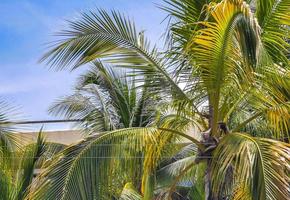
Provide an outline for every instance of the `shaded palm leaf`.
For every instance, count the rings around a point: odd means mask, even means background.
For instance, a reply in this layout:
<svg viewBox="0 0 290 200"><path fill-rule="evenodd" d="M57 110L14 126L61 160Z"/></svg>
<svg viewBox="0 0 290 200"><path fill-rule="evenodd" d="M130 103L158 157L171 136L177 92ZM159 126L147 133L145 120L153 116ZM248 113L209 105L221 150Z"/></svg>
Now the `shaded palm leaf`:
<svg viewBox="0 0 290 200"><path fill-rule="evenodd" d="M266 48L268 53L270 54L274 61L283 62L289 69L289 61L286 55L289 50L289 29L290 21L289 17L290 11L290 4L289 0L256 0L256 12L258 21L262 29L261 39Z"/></svg>
<svg viewBox="0 0 290 200"><path fill-rule="evenodd" d="M289 178L287 174L289 173L289 144L278 142L274 140L252 137L245 134L237 133L233 133L224 137L223 139L214 153L214 157L212 162L213 178L213 189L217 194L221 194L221 183L227 179L225 175L229 168L233 167L234 178L234 182L244 184L240 187L249 187L251 195L253 199L289 199Z"/></svg>
<svg viewBox="0 0 290 200"><path fill-rule="evenodd" d="M133 183L126 183L120 196L119 200L141 200L142 198L142 196L135 190L133 185L131 184Z"/></svg>

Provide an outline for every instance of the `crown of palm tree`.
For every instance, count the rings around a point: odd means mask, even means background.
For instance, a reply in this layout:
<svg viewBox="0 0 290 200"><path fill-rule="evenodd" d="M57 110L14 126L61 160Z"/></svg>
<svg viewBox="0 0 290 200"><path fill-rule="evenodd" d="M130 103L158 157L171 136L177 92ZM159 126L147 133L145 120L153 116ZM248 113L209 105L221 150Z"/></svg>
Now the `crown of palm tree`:
<svg viewBox="0 0 290 200"><path fill-rule="evenodd" d="M69 28L59 35L64 38L42 58L50 64L60 69L69 67L74 69L86 63L100 59L115 66L134 70L133 74L144 88L150 88L149 94L156 94L171 101L167 107L175 111L169 116L156 117L157 122L148 127L117 130L90 137L79 143L66 149L45 174L43 183L32 195L37 199L108 199L108 196L127 198L128 191L133 199L140 199L135 190L139 191L143 199L174 198L182 188L187 188L187 197L192 198L197 195L201 198L212 199L232 198L237 199L289 199L289 144L277 141L289 136L289 61L287 57L289 36L289 16L290 0L259 0L252 2L256 9L251 9L247 3L240 0L225 0L219 1L165 0L166 6L161 6L172 17L168 27L167 42L168 49L161 52L146 39L143 32L138 33L132 21L117 11L107 12L102 10L82 14L81 19L69 22ZM189 158L164 161L164 157L171 155L184 146L169 145L183 136L199 148L196 152L191 152ZM201 141L184 133L193 124L198 124L203 131ZM139 178L142 172L141 186L131 175L137 173ZM174 179L162 185L163 174ZM138 169L132 165L131 155L134 155ZM128 182L134 182L136 187L129 187ZM252 137L257 135L273 139ZM136 159L140 153L142 160ZM120 185L127 186L121 189Z"/></svg>

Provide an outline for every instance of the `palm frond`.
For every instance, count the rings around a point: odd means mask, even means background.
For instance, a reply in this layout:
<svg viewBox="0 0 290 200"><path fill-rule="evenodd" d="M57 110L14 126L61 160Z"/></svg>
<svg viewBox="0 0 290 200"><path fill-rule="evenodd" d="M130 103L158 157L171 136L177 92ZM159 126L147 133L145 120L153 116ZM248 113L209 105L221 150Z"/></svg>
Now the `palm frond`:
<svg viewBox="0 0 290 200"><path fill-rule="evenodd" d="M88 85L76 91L73 95L63 97L58 99L49 109L49 113L58 116L62 116L69 119L80 119L82 120L81 124L86 130L90 130L92 132L97 132L111 130L115 128L117 122L114 118L113 112L109 110L107 103L105 101L103 94L100 94L99 88L94 85Z"/></svg>
<svg viewBox="0 0 290 200"><path fill-rule="evenodd" d="M90 132L96 132L112 130L118 128L145 126L152 122L159 99L156 95L152 96L148 91L151 90L141 86L135 86L134 78L130 77L127 77L124 71L113 70L110 65L105 65L99 61L94 61L90 70L81 76L76 86L75 93L72 95L64 97L58 100L51 106L49 110L51 114L62 116L66 118L82 119L82 124L86 130L90 130Z"/></svg>
<svg viewBox="0 0 290 200"><path fill-rule="evenodd" d="M289 17L290 11L289 6L290 8L290 2L287 0L256 0L256 12L258 20L262 30L261 38L266 49L268 53L276 63L281 62L285 65L289 67L289 61L287 57L287 53L289 52L289 29L290 21Z"/></svg>
<svg viewBox="0 0 290 200"><path fill-rule="evenodd" d="M231 199L236 200L252 200L252 198L249 188L245 187L242 182L241 184L237 184L237 186L235 186L233 194L229 195L231 196Z"/></svg>
<svg viewBox="0 0 290 200"><path fill-rule="evenodd" d="M167 37L167 42L171 48L169 53L171 53L181 58L180 52L185 49L188 43L192 36L192 30L198 29L196 22L203 20L205 16L205 6L207 5L207 1L203 0L193 0L195 1L187 0L182 1L176 0L164 0L164 5L158 6L163 10L167 12L169 16L169 21Z"/></svg>
<svg viewBox="0 0 290 200"><path fill-rule="evenodd" d="M271 0L267 1L263 0L256 1L257 7L256 13L260 25L262 29L261 38L265 48L266 48L267 52L276 63L281 63L289 69L289 57L287 57L289 50L289 28L290 22L289 18L290 10L289 8L290 4L288 0Z"/></svg>
<svg viewBox="0 0 290 200"><path fill-rule="evenodd" d="M13 151L18 149L20 146L20 142L15 133L17 129L16 128L15 124L12 124L11 121L17 114L15 108L14 108L6 102L2 100L0 100L0 157L1 157L0 161L0 165L3 164L9 164L11 160L10 161L11 157Z"/></svg>
<svg viewBox="0 0 290 200"><path fill-rule="evenodd" d="M160 91L168 88L170 94L172 89L174 93L182 97L187 97L184 93L166 70L164 61L158 55L156 47L151 48L143 33L138 34L133 22L126 17L116 11L112 11L110 14L103 10L98 10L97 12L83 13L80 20L74 22L70 21L69 29L64 31L59 34L63 39L58 42L49 52L45 54L41 60L42 61L46 60L48 64L60 68L64 68L71 65L73 69L88 62L93 61L99 58L105 59L112 63L118 63L118 65L133 69L136 69L135 74L138 74L139 77L148 76L155 79L159 84L155 83L150 84ZM160 88L159 85L161 83L164 87Z"/></svg>
<svg viewBox="0 0 290 200"><path fill-rule="evenodd" d="M289 137L288 133L289 121L289 94L290 84L289 73L284 69L276 65L271 65L267 66L263 66L263 69L259 69L256 71L257 79L254 86L251 90L245 91L248 93L242 97L243 99L238 106L239 107L235 112L235 116L239 115L243 112L248 113L248 117L235 127L233 131L238 131L249 123L259 118L264 120L267 124L268 130L273 132L273 137L280 139L284 137Z"/></svg>
<svg viewBox="0 0 290 200"><path fill-rule="evenodd" d="M37 140L35 144L30 145L24 149L24 151L22 155L23 157L20 162L19 170L20 170L19 176L17 178L16 183L17 181L15 192L17 193L14 193L15 197L13 198L18 199L24 199L28 192L29 187L34 177L34 170L36 169L37 163L42 156L46 150L46 145L44 137L42 134L42 129L38 134Z"/></svg>
<svg viewBox="0 0 290 200"><path fill-rule="evenodd" d="M141 200L142 198L142 197L136 190L132 184L133 183L126 183L121 193L119 200Z"/></svg>
<svg viewBox="0 0 290 200"><path fill-rule="evenodd" d="M13 187L12 181L10 176L12 175L5 172L1 165L0 174L0 191L1 191L0 195L0 199L3 200L7 199L11 199L11 191Z"/></svg>
<svg viewBox="0 0 290 200"><path fill-rule="evenodd" d="M200 24L206 28L198 30L193 38L192 43L190 46L190 52L192 52L197 65L201 71L202 83L208 93L209 102L213 109L212 129L216 130L218 118L218 111L224 88L228 90L225 86L232 82L236 83L236 73L242 70L252 70L252 68L242 68L238 66L240 65L237 61L243 62L240 57L240 52L247 61L244 65L255 66L257 61L257 52L259 45L259 38L257 32L257 23L256 25L249 9L242 1L236 0L226 0L217 4L210 5L208 9L210 15L213 19L213 22L200 22ZM238 37L239 41L235 41L236 37ZM245 74L249 74L249 72L244 72ZM238 53L236 49L240 49Z"/></svg>
<svg viewBox="0 0 290 200"><path fill-rule="evenodd" d="M191 144L181 149L181 151L176 154L169 163L164 166L157 171L158 190L157 190L161 199L165 197L174 199L174 194L179 192L180 188L187 191L187 196L193 199L201 199L203 196L203 191L204 185L203 180L204 174L203 163L197 164L196 161L197 150L195 146Z"/></svg>
<svg viewBox="0 0 290 200"><path fill-rule="evenodd" d="M197 148L193 145L189 145L185 147L179 152L179 153L172 158L173 161L168 163L157 171L157 176L158 184L163 187L170 187L175 178L179 176L182 170L183 170L189 166L193 163L195 163L195 156L197 152ZM190 177L183 174L183 178L182 176L178 181L180 181L184 179L188 179ZM193 166L191 170L195 170ZM186 173L189 174L193 174L191 173Z"/></svg>
<svg viewBox="0 0 290 200"><path fill-rule="evenodd" d="M115 189L120 188L120 184L124 184L127 182L133 182L140 177L140 168L142 168L143 152L145 147L149 144L153 145L157 143L155 136L157 130L154 128L133 128L127 129L119 130L89 137L77 144L69 147L58 157L52 165L47 168L40 178L40 185L32 194L34 199L68 199L72 198L99 199L107 199L114 196L118 197L121 192ZM123 177L122 182L118 184L120 175ZM140 162L140 167L135 165Z"/></svg>
<svg viewBox="0 0 290 200"><path fill-rule="evenodd" d="M26 146L22 147L22 149L14 149L8 156L12 159L8 160L12 163L3 165L3 163L0 163L0 170L1 176L0 180L1 184L1 192L0 197L1 199L18 200L25 199L30 190L31 186L34 176L35 171L39 166L39 161L44 158L41 158L46 151L46 144L43 136L41 130L38 135L36 143L30 144Z"/></svg>
<svg viewBox="0 0 290 200"><path fill-rule="evenodd" d="M226 174L229 168L233 168L233 179L234 183L242 183L241 188L248 188L253 199L289 199L289 178L287 174L289 173L289 144L284 143L269 139L257 138L252 137L245 134L237 133L232 133L225 136L214 153L212 163L213 191L218 195L222 195L221 189L222 185L221 183L227 179Z"/></svg>

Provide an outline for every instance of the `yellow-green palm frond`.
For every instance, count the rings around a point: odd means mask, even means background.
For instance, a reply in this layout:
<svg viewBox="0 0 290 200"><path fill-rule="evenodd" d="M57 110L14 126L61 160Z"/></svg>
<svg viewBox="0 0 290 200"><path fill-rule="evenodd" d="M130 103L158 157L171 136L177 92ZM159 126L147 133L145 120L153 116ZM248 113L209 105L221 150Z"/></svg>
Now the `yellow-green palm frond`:
<svg viewBox="0 0 290 200"><path fill-rule="evenodd" d="M234 191L233 192L230 196L230 199L235 200L252 200L252 198L249 188L242 183L239 184L238 184L234 187Z"/></svg>
<svg viewBox="0 0 290 200"><path fill-rule="evenodd" d="M39 178L36 183L40 185L30 194L35 199L69 199L73 198L84 199L107 199L111 197L118 197L121 193L121 189L126 182L131 182L135 184L140 183L143 169L143 163L147 155L159 156L158 152L155 154L148 153L158 149L154 148L159 146L160 131L152 126L147 128L136 128L116 130L106 133L91 136L78 143L67 148L55 158L55 162L52 163ZM147 147L152 147L151 150ZM154 160L156 158L150 157Z"/></svg>
<svg viewBox="0 0 290 200"><path fill-rule="evenodd" d="M162 127L158 127L158 132L155 136L158 143L158 145L157 145L153 143L148 143L145 148L144 155L143 169L142 180L141 191L144 196L144 200L148 200L152 199L154 190L156 183L155 177L157 168L163 159L164 160L170 158L180 147L181 146L176 143L178 143L181 136L179 133L179 135L175 133L169 129L165 129L164 127L167 127L164 123Z"/></svg>
<svg viewBox="0 0 290 200"><path fill-rule="evenodd" d="M37 137L37 141L34 143L25 147L19 156L21 156L20 162L17 170L18 170L16 179L15 183L16 182L12 199L24 199L27 195L29 192L29 188L31 184L34 177L35 169L37 169L37 166L39 162L43 157L44 153L47 151L47 147L45 139L42 133L42 130L40 130Z"/></svg>
<svg viewBox="0 0 290 200"><path fill-rule="evenodd" d="M289 199L289 168L290 160L289 158L290 148L289 144L269 139L257 138L245 134L237 133L231 133L224 137L214 152L212 163L212 175L213 191L218 195L224 195L221 187L223 182L231 178L227 176L227 171L232 168L233 174L233 182L243 184L239 186L243 188L248 188L252 199L267 199L272 200L279 199L283 200ZM234 187L230 190L234 191Z"/></svg>
<svg viewBox="0 0 290 200"><path fill-rule="evenodd" d="M259 88L259 92L256 95L257 99L264 104L258 109L261 111L265 111L266 120L268 121L270 126L274 130L276 138L289 137L289 133L290 121L289 123L290 115L290 75L289 70L283 68L278 65L271 65L269 66L264 66L263 72L260 75L259 79L260 82L257 88Z"/></svg>
<svg viewBox="0 0 290 200"><path fill-rule="evenodd" d="M289 74L286 70L276 65L273 64L268 66L260 66L264 69L258 69L255 74L256 78L255 82L242 98L241 102L237 106L236 110L235 115L239 115L238 112L248 112L248 117L242 122L235 127L234 127L233 131L239 131L249 123L254 120L258 118L262 118L268 125L269 131L273 132L272 136L278 139L285 137L289 137L288 133L289 127L290 110L289 103L290 98L289 94L290 86L290 81Z"/></svg>
<svg viewBox="0 0 290 200"><path fill-rule="evenodd" d="M141 200L142 198L142 196L137 192L132 183L126 183L121 193L119 200Z"/></svg>
<svg viewBox="0 0 290 200"><path fill-rule="evenodd" d="M285 65L289 67L289 58L287 58L287 54L289 51L290 46L289 45L289 39L290 35L289 31L290 19L289 17L290 13L290 0L256 0L256 13L258 21L261 27L262 32L261 35L261 39L265 48L266 48L267 52L276 63L282 62Z"/></svg>
<svg viewBox="0 0 290 200"><path fill-rule="evenodd" d="M238 82L239 78L237 75L242 73L250 75L253 70L253 66L256 66L257 62L257 57L260 45L259 34L258 35L259 28L247 4L240 0L225 0L215 4L210 4L208 7L209 17L210 15L209 21L200 22L200 26L205 27L195 32L191 43L188 48L188 50L193 56L193 63L198 67L201 72L201 82L208 93L209 102L213 107L214 112L213 121L213 130L215 130L218 117L219 102L223 96L222 94L231 88L228 86Z"/></svg>
<svg viewBox="0 0 290 200"><path fill-rule="evenodd" d="M35 168L36 170L44 159L45 161L44 155L47 151L47 146L44 138L41 131L40 131L37 138L36 142L23 147L20 149L16 149L9 155L11 164L4 167L1 163L0 166L0 172L1 176L0 181L1 188L0 199L19 200L25 199L30 189L35 173Z"/></svg>

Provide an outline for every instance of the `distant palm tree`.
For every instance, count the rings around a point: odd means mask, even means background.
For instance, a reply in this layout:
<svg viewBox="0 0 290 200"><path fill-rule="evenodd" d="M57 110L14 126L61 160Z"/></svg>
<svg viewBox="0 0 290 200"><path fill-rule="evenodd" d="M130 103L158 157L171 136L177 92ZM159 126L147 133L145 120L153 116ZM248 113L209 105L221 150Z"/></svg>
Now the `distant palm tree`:
<svg viewBox="0 0 290 200"><path fill-rule="evenodd" d="M43 175L42 184L30 194L35 199L127 199L175 199L179 198L202 199L289 199L289 144L279 141L289 137L289 112L290 108L289 97L290 86L289 81L289 62L287 55L289 48L289 30L290 20L289 16L290 0L258 0L251 2L251 8L247 3L239 0L206 1L200 0L165 0L166 6L160 6L170 14L171 20L168 27L167 40L168 49L159 53L156 47L151 47L143 32L138 33L132 21L118 12L108 13L102 10L83 14L80 20L69 22L70 28L61 34L63 40L43 57L49 64L62 68L70 66L74 69L97 59L134 70L134 74L146 88L164 98L171 100L167 107L169 115L157 116L155 123L143 128L133 128L110 131L99 135L92 135L79 143L68 148L61 154ZM193 125L201 130L199 139L188 135ZM186 147L174 143L181 138L187 138L192 144ZM141 185L133 178L142 173Z"/></svg>
<svg viewBox="0 0 290 200"><path fill-rule="evenodd" d="M75 88L74 94L62 98L58 100L50 107L49 112L56 115L61 115L67 118L82 119L82 124L86 130L93 133L131 127L143 127L151 123L156 112L156 108L158 103L158 96L148 96L148 89L142 86L137 86L134 77L128 78L125 72L114 70L110 66L105 66L99 61L94 61L89 71L81 76Z"/></svg>
<svg viewBox="0 0 290 200"><path fill-rule="evenodd" d="M2 156L9 156L9 160L7 157L5 164L1 162L1 168L0 172L1 174L0 183L1 191L0 195L0 199L18 200L25 199L25 198L29 191L29 188L32 182L34 175L37 163L39 159L42 155L44 153L45 145L43 138L40 133L36 143L28 146L21 150L15 150L12 154L8 155L8 154Z"/></svg>
<svg viewBox="0 0 290 200"><path fill-rule="evenodd" d="M36 187L37 183L38 182L34 183L34 180L37 174L37 170L43 170L48 164L52 158L55 153L64 149L64 145L53 143L47 143L44 138L40 130L36 142L25 146L22 144L19 149L15 148L12 152L8 153L7 152L1 155L5 158L5 162L0 162L0 192L1 190L0 197L1 200L25 200L31 188Z"/></svg>
<svg viewBox="0 0 290 200"><path fill-rule="evenodd" d="M38 134L36 142L26 145L25 137L21 136L21 140L17 135L19 127L16 127L15 123L11 121L11 117L15 119L16 114L16 109L12 107L6 101L1 101L0 104L0 200L20 200L25 199L31 187L36 187L33 184L33 180L36 174L36 170L39 170L46 165L48 165L50 159L58 152L64 149L64 145L52 143L46 143L41 130Z"/></svg>
<svg viewBox="0 0 290 200"><path fill-rule="evenodd" d="M19 142L15 136L16 135L10 134L14 132L15 132L15 127L14 125L10 123L11 118L10 120L11 115L17 115L14 108L7 103L6 101L2 100L0 100L0 156L4 158L5 158L4 154L6 155L11 153L15 148L17 148Z"/></svg>

